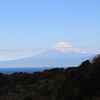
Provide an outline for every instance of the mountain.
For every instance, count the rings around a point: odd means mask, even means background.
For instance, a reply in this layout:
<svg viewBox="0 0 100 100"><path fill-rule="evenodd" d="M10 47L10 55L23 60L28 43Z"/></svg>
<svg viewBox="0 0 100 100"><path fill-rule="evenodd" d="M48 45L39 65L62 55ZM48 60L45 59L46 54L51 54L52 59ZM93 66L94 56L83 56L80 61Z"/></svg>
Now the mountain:
<svg viewBox="0 0 100 100"><path fill-rule="evenodd" d="M90 61L88 60L85 61L77 67L70 67L65 69L63 68L55 68L47 70L45 70L42 72L36 72L31 74L27 73L19 72L7 75L5 74L0 73L0 100L100 100L100 56L97 56L97 57Z"/></svg>
<svg viewBox="0 0 100 100"><path fill-rule="evenodd" d="M90 54L78 53L67 52L67 53L54 50L49 50L47 51L42 53L34 56L28 57L21 59L14 60L8 61L6 61L0 62L0 67L4 67L2 68L7 67L61 67L72 66L76 66L78 65L83 61L87 59L89 59L93 57L94 56Z"/></svg>

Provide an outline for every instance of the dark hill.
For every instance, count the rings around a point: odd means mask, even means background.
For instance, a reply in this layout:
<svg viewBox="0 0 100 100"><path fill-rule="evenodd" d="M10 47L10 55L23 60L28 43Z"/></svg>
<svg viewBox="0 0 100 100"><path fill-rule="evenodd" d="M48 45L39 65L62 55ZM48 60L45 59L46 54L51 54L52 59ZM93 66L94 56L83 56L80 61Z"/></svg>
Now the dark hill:
<svg viewBox="0 0 100 100"><path fill-rule="evenodd" d="M19 72L21 73L16 73L9 75L0 74L0 100L100 100L100 56L97 56L91 61L88 60L83 62L79 67L71 67L66 69L60 68L55 68L50 70L46 70L42 72L36 72L32 74L25 73Z"/></svg>

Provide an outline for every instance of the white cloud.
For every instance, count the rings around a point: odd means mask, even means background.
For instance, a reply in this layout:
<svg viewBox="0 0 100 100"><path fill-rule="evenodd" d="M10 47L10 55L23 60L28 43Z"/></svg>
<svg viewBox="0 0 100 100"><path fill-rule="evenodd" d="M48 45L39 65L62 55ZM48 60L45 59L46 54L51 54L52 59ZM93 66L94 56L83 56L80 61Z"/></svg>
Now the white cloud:
<svg viewBox="0 0 100 100"><path fill-rule="evenodd" d="M10 49L8 50L0 50L0 61L4 61L11 60L18 59L31 56L34 56L44 52L44 50L30 49Z"/></svg>
<svg viewBox="0 0 100 100"><path fill-rule="evenodd" d="M60 42L56 43L56 44L52 46L52 50L53 49L60 52L67 53L87 53L87 50L85 50L78 48L72 47L69 43L63 42Z"/></svg>

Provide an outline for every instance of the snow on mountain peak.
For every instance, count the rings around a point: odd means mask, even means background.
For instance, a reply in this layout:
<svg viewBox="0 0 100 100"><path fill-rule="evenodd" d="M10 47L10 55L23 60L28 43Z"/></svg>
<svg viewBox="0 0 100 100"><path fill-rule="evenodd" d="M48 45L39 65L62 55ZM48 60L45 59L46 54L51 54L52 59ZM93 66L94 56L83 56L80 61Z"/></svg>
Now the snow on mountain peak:
<svg viewBox="0 0 100 100"><path fill-rule="evenodd" d="M79 49L81 48L76 48L70 45L69 43L65 42L59 42L55 44L52 46L52 49L63 53L86 53L88 51L84 50Z"/></svg>

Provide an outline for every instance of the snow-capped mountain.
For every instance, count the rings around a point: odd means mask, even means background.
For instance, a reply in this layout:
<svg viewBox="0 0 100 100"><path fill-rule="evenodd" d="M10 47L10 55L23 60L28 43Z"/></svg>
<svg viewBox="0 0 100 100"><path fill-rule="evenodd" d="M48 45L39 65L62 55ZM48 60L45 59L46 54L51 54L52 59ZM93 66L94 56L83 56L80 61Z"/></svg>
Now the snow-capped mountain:
<svg viewBox="0 0 100 100"><path fill-rule="evenodd" d="M7 61L0 62L0 67L4 67L2 68L7 67L64 67L75 66L79 65L82 61L89 59L92 57L93 57L93 55L81 53L77 53L73 52L75 53L69 52L62 52L54 50L49 50L40 54L29 57L24 58L22 59Z"/></svg>

